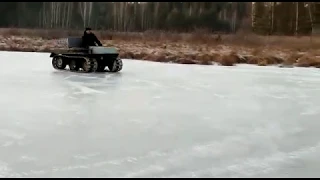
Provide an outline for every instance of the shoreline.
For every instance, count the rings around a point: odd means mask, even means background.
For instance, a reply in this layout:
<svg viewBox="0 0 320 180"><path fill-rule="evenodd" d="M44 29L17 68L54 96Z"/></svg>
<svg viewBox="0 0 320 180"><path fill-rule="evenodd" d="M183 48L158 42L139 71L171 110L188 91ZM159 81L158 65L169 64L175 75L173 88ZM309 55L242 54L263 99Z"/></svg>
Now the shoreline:
<svg viewBox="0 0 320 180"><path fill-rule="evenodd" d="M206 44L179 42L165 41L161 42L157 41L135 40L126 40L116 39L108 40L102 39L101 42L106 47L114 47L118 49L120 58L129 59L133 59L148 61L167 63L188 64L211 65L215 64L225 66L232 66L238 64L250 64L262 66L276 65L280 67L313 67L320 68L320 51L314 50L304 51L297 51L287 48L280 49L272 46L258 47L242 46L223 43L217 44ZM4 36L0 34L0 51L7 51L32 52L44 52L48 53L65 49L67 49L66 38L56 39L44 39L40 37L14 36Z"/></svg>

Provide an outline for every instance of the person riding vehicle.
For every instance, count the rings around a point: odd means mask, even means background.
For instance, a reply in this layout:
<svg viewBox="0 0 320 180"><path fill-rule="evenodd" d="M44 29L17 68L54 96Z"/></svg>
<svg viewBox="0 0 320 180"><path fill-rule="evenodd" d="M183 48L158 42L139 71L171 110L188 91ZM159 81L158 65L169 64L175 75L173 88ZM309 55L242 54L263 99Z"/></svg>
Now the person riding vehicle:
<svg viewBox="0 0 320 180"><path fill-rule="evenodd" d="M102 46L102 44L98 39L95 34L91 31L93 29L89 28L86 28L82 37L82 45L84 48L88 48L90 46Z"/></svg>

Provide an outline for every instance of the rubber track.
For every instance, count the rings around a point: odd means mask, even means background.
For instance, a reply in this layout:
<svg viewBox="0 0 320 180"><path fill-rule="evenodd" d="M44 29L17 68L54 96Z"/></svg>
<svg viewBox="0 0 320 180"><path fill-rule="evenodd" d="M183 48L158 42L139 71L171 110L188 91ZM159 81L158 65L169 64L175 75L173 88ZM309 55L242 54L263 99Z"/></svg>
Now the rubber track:
<svg viewBox="0 0 320 180"><path fill-rule="evenodd" d="M112 69L109 70L112 72L117 72L121 71L123 67L123 63L121 59L119 58L117 58L114 62L112 66Z"/></svg>
<svg viewBox="0 0 320 180"><path fill-rule="evenodd" d="M93 72L94 63L93 60L92 60L88 58L82 57L86 62L89 66L88 71L83 71L87 73Z"/></svg>
<svg viewBox="0 0 320 180"><path fill-rule="evenodd" d="M52 61L52 65L54 69L60 70L64 70L65 68L60 69L62 68L58 68L57 62L58 63L56 60L54 64L54 59L56 58L60 58L56 56L54 57L53 57ZM63 60L63 59L62 58L62 60Z"/></svg>
<svg viewBox="0 0 320 180"><path fill-rule="evenodd" d="M98 64L96 63L98 62L93 59L87 58L88 57L78 56L69 56L61 55L57 55L54 57L70 58L76 58L83 59L89 64L89 68L88 71L83 71L85 70L81 71L80 70L76 71L71 71L74 72L82 72L87 73L94 72L97 68ZM80 67L82 68L82 64Z"/></svg>
<svg viewBox="0 0 320 180"><path fill-rule="evenodd" d="M96 60L81 56L69 56L61 55L57 55L52 58L58 57L67 58L75 58L84 59L89 65L89 70L87 71L82 70L75 71L71 71L74 72L85 73L98 72L98 64ZM123 63L121 59L119 58L117 58L114 62L112 66L112 69L109 69L111 73L112 72L117 72L121 71L123 67ZM57 69L60 70L67 70L65 69ZM102 72L106 72L104 69ZM82 68L82 65L79 67ZM56 69L55 66L54 68ZM69 69L68 71L70 71Z"/></svg>

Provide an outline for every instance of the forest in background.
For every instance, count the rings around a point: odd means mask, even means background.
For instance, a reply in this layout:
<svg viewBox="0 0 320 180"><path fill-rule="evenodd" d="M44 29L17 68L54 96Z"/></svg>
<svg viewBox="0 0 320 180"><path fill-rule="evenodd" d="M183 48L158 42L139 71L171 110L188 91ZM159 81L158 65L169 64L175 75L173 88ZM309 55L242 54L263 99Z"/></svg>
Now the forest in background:
<svg viewBox="0 0 320 180"><path fill-rule="evenodd" d="M205 29L211 32L230 33L234 33L240 30L252 31L259 34L278 35L305 35L309 34L317 29L317 25L320 14L316 2L209 2L144 2L140 3L136 2L0 2L0 27L5 28L60 29L83 29L86 25L98 30L104 30L126 32L141 32L149 30L158 30L178 32L190 32L200 29Z"/></svg>

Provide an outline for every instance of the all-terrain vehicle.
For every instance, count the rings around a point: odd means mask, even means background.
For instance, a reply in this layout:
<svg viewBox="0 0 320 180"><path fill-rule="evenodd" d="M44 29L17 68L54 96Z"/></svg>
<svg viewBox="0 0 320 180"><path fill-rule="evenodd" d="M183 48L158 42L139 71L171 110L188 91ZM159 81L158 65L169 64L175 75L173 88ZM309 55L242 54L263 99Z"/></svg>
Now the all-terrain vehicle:
<svg viewBox="0 0 320 180"><path fill-rule="evenodd" d="M70 71L81 71L86 73L95 72L105 72L105 69L107 66L110 72L118 72L122 70L123 65L122 61L119 57L119 54L115 48L108 47L94 46L89 46L89 48L82 48L82 38L76 37L68 37L68 49L63 51L56 52L52 52L49 57L52 57L52 64L53 68L61 70L65 69L68 64Z"/></svg>

